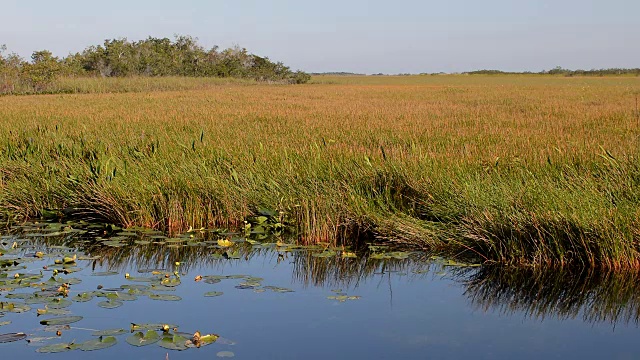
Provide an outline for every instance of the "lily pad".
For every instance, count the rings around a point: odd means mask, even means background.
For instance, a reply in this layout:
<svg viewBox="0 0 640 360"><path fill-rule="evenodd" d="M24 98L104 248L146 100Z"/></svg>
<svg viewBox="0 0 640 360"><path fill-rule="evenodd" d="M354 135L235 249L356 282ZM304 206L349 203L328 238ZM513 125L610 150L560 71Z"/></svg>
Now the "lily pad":
<svg viewBox="0 0 640 360"><path fill-rule="evenodd" d="M176 295L162 294L150 294L148 297L153 300L168 301L178 301L182 300L182 298Z"/></svg>
<svg viewBox="0 0 640 360"><path fill-rule="evenodd" d="M142 332L138 332L131 336L126 339L126 342L133 346L140 347L149 345L154 344L160 341L160 337L156 331L150 330L145 334Z"/></svg>
<svg viewBox="0 0 640 360"><path fill-rule="evenodd" d="M83 317L81 316L68 316L66 317L60 317L43 320L39 321L41 325L66 325L74 323L79 321L83 319Z"/></svg>
<svg viewBox="0 0 640 360"><path fill-rule="evenodd" d="M102 337L102 336L97 339L91 340L78 344L78 349L84 351L92 351L104 349L116 345L117 341L115 337L111 336Z"/></svg>
<svg viewBox="0 0 640 360"><path fill-rule="evenodd" d="M7 312L18 313L22 313L27 312L31 310L31 307L25 304L0 302L0 311Z"/></svg>
<svg viewBox="0 0 640 360"><path fill-rule="evenodd" d="M173 324L169 324L153 323L138 324L132 323L131 326L131 331L140 330L163 330L163 328L167 328L171 329L173 328L177 328L177 325Z"/></svg>
<svg viewBox="0 0 640 360"><path fill-rule="evenodd" d="M90 301L94 298L94 294L92 293L85 292L83 293L77 294L76 296L72 297L72 301L79 302L86 302Z"/></svg>
<svg viewBox="0 0 640 360"><path fill-rule="evenodd" d="M169 287L175 287L181 284L181 283L180 279L176 278L166 278L161 281L161 285Z"/></svg>
<svg viewBox="0 0 640 360"><path fill-rule="evenodd" d="M109 271L107 272L97 272L90 274L93 276L112 276L120 274L117 272Z"/></svg>
<svg viewBox="0 0 640 360"><path fill-rule="evenodd" d="M216 356L222 358L231 358L235 357L235 354L233 352L229 351L221 351L217 353Z"/></svg>
<svg viewBox="0 0 640 360"><path fill-rule="evenodd" d="M23 333L9 333L5 334L0 334L0 343L8 343L18 341L25 339L27 335Z"/></svg>
<svg viewBox="0 0 640 360"><path fill-rule="evenodd" d="M113 309L121 307L123 304L123 302L118 300L106 300L108 301L103 301L98 303L97 305L102 308L109 309Z"/></svg>
<svg viewBox="0 0 640 360"><path fill-rule="evenodd" d="M222 296L224 292L212 291L204 294L205 297L215 297Z"/></svg>
<svg viewBox="0 0 640 360"><path fill-rule="evenodd" d="M72 343L60 343L58 344L54 344L42 347L37 350L37 352L42 353L59 353L74 350L77 348L77 345Z"/></svg>
<svg viewBox="0 0 640 360"><path fill-rule="evenodd" d="M107 329L109 330L105 330L97 331L91 334L93 336L115 336L125 334L128 332L124 329Z"/></svg>
<svg viewBox="0 0 640 360"><path fill-rule="evenodd" d="M158 342L159 346L164 348L170 350L180 351L188 349L187 344L190 340L183 336L179 335L165 335L159 343Z"/></svg>

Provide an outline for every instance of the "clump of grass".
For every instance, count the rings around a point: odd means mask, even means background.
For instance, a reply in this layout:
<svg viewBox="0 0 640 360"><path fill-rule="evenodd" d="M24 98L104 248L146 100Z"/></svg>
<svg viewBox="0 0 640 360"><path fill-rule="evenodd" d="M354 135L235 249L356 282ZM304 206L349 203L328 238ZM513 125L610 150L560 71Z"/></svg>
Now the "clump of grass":
<svg viewBox="0 0 640 360"><path fill-rule="evenodd" d="M633 78L578 79L536 76L449 77L441 76L382 80L298 86L197 86L191 91L107 93L93 89L95 94L11 97L0 98L0 208L6 216L23 219L38 216L43 208L65 209L84 218L102 219L127 226L138 225L172 231L211 226L237 226L261 207L281 211L302 242L349 242L378 240L492 262L534 265L551 264L617 268L638 266L640 178L637 123L629 103L630 90L639 86ZM182 85L164 85L159 78L155 89Z"/></svg>

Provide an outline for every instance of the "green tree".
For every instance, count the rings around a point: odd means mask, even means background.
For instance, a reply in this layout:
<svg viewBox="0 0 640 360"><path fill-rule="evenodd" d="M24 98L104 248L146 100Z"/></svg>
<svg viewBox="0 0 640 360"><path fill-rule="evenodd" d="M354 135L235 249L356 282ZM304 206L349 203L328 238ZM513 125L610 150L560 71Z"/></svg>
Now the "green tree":
<svg viewBox="0 0 640 360"><path fill-rule="evenodd" d="M55 81L62 69L59 59L53 55L50 51L46 50L34 52L31 57L32 61L31 63L25 63L21 70L21 75L25 82L26 82L32 87L34 91L39 92L43 91Z"/></svg>
<svg viewBox="0 0 640 360"><path fill-rule="evenodd" d="M20 74L22 65L24 61L17 55L13 53L6 54L7 49L6 45L0 45L0 93L11 93L15 91L20 82Z"/></svg>

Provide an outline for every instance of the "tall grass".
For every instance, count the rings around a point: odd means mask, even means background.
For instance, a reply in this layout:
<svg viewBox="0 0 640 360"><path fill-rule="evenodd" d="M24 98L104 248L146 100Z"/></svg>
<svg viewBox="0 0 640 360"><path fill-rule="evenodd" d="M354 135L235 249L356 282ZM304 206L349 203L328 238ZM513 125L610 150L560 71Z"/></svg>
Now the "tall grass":
<svg viewBox="0 0 640 360"><path fill-rule="evenodd" d="M80 95L49 95L0 98L0 208L7 218L37 217L43 208L70 209L86 217L104 219L127 226L140 225L175 231L190 227L235 226L262 206L284 212L302 242L380 240L492 262L538 265L580 265L615 268L639 266L640 212L639 126L635 119L634 100L640 86L637 78L566 78L535 76L436 76L398 79L371 84L368 77L345 84L318 84L299 86L214 86L187 91L112 93Z"/></svg>

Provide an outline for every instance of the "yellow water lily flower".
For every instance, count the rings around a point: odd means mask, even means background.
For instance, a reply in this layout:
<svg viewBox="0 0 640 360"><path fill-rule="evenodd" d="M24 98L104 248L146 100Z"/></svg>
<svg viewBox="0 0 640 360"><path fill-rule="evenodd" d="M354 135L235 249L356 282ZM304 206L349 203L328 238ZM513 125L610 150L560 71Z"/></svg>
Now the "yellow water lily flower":
<svg viewBox="0 0 640 360"><path fill-rule="evenodd" d="M233 242L229 240L225 239L222 239L217 241L217 244L222 247L231 247L233 244Z"/></svg>

